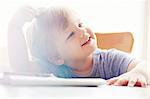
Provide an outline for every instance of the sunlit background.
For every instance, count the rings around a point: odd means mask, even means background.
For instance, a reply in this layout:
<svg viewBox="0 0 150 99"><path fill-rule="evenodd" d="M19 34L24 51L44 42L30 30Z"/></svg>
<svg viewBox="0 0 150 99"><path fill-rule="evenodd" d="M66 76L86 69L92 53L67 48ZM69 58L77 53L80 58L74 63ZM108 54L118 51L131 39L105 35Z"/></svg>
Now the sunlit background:
<svg viewBox="0 0 150 99"><path fill-rule="evenodd" d="M12 15L20 6L25 5L30 5L34 7L50 6L59 5L65 5L69 6L73 8L81 15L82 19L85 23L86 24L92 28L94 32L132 32L134 36L135 40L133 50L131 54L136 57L139 58L144 59L148 59L148 55L149 57L150 55L147 50L150 50L150 41L148 41L150 38L150 34L147 33L150 31L150 19L148 19L150 16L149 9L150 11L150 4L149 0L0 0L0 71L6 71L11 68L9 68L8 64L9 65L7 49L7 27L9 20Z"/></svg>

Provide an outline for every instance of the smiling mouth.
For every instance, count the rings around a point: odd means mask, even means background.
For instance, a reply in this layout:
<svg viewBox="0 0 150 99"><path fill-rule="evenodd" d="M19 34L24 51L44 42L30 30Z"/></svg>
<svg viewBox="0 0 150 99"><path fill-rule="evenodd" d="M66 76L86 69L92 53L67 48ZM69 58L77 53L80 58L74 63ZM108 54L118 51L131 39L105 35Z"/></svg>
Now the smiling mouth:
<svg viewBox="0 0 150 99"><path fill-rule="evenodd" d="M86 42L81 45L82 46L86 45L87 44L91 41L91 37L89 37L89 38Z"/></svg>

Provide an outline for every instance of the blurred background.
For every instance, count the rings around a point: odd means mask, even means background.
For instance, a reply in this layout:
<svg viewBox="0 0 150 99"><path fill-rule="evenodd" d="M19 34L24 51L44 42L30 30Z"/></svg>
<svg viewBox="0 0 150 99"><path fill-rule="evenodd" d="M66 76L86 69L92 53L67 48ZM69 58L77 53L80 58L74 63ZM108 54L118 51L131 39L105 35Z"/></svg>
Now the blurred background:
<svg viewBox="0 0 150 99"><path fill-rule="evenodd" d="M149 35L150 29L150 0L0 0L0 71L10 71L11 69L9 66L8 52L7 43L7 26L10 19L16 10L21 6L26 5L30 5L37 8L39 7L46 6L62 5L66 5L73 8L75 11L79 13L84 23L91 27L94 32L132 32L135 40L133 50L131 54L136 57L142 59L149 61L150 61L150 33Z"/></svg>

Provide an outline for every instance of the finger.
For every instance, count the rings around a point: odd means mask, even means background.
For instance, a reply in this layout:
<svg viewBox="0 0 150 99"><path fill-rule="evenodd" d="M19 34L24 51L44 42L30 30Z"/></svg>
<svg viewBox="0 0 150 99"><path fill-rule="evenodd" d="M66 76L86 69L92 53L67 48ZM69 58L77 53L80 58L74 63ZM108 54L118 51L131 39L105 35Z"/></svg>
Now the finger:
<svg viewBox="0 0 150 99"><path fill-rule="evenodd" d="M118 77L113 77L115 78L112 78L108 80L107 79L107 84L110 85L114 84L118 79Z"/></svg>
<svg viewBox="0 0 150 99"><path fill-rule="evenodd" d="M135 85L135 86L142 87L146 87L147 86L147 82L145 78L146 77L141 76L138 80L136 84Z"/></svg>
<svg viewBox="0 0 150 99"><path fill-rule="evenodd" d="M21 15L28 15L26 16L30 15L35 16L36 14L36 9L35 9L30 6L24 6L18 11L24 14Z"/></svg>
<svg viewBox="0 0 150 99"><path fill-rule="evenodd" d="M35 13L36 11L37 10L30 6L24 6L21 8L25 11L29 11Z"/></svg>
<svg viewBox="0 0 150 99"><path fill-rule="evenodd" d="M131 77L128 82L128 86L130 87L134 87L138 79L137 77Z"/></svg>
<svg viewBox="0 0 150 99"><path fill-rule="evenodd" d="M34 17L37 13L37 10L31 7L28 7L28 11L30 11L30 12Z"/></svg>
<svg viewBox="0 0 150 99"><path fill-rule="evenodd" d="M28 7L27 9L26 7L26 12L28 13L26 13L28 17L28 20L26 21L30 21L34 18L36 18L34 17L38 14L37 13L36 9L31 8L33 7Z"/></svg>
<svg viewBox="0 0 150 99"><path fill-rule="evenodd" d="M125 78L121 78L117 80L114 84L116 86L126 86L128 84L128 80Z"/></svg>

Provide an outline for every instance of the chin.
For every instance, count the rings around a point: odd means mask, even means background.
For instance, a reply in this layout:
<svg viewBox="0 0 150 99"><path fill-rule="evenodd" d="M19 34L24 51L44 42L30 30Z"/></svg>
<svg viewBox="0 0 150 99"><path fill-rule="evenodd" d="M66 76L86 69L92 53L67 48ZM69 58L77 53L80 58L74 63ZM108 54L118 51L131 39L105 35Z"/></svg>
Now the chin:
<svg viewBox="0 0 150 99"><path fill-rule="evenodd" d="M97 48L97 46L92 46L88 48L85 50L87 56L91 55Z"/></svg>

